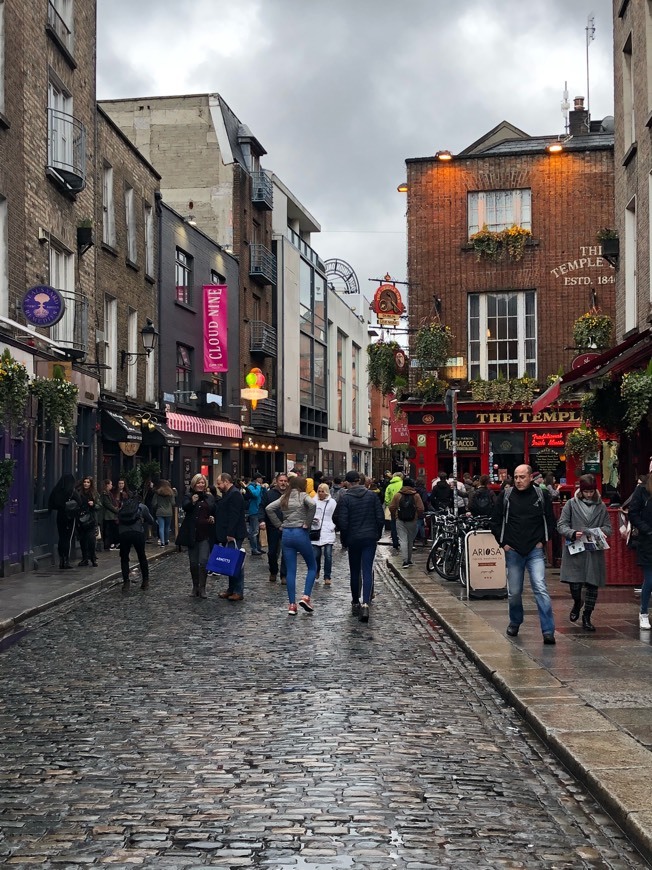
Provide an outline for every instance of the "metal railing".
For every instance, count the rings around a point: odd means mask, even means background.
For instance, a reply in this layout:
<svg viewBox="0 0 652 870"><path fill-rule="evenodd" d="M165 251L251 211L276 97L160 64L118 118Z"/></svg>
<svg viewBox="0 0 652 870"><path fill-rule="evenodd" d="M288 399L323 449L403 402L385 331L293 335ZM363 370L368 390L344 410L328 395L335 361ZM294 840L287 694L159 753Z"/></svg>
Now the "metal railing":
<svg viewBox="0 0 652 870"><path fill-rule="evenodd" d="M267 210L272 210L273 206L273 185L270 177L263 171L252 172L252 203L261 207Z"/></svg>
<svg viewBox="0 0 652 870"><path fill-rule="evenodd" d="M250 423L252 427L261 429L276 430L277 426L277 403L275 399L268 398L257 403L256 409L251 409L250 416Z"/></svg>
<svg viewBox="0 0 652 870"><path fill-rule="evenodd" d="M71 29L61 15L52 0L48 1L48 25L60 41L71 54L73 50L73 34Z"/></svg>
<svg viewBox="0 0 652 870"><path fill-rule="evenodd" d="M260 353L270 357L277 357L277 333L275 328L262 321L252 321L250 324L250 345L249 349L251 353Z"/></svg>
<svg viewBox="0 0 652 870"><path fill-rule="evenodd" d="M71 191L78 192L84 188L86 183L85 167L86 163L86 132L83 123L78 119L64 112L48 107L48 157L47 168L53 172Z"/></svg>
<svg viewBox="0 0 652 870"><path fill-rule="evenodd" d="M253 244L249 246L250 260L249 275L260 283L267 284L276 285L276 258L263 244Z"/></svg>

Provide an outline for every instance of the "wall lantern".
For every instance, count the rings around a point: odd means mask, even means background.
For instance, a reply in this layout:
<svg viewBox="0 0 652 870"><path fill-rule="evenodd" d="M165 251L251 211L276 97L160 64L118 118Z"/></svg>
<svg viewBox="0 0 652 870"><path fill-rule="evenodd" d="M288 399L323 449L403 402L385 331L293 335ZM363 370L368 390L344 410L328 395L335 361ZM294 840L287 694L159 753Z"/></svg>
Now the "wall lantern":
<svg viewBox="0 0 652 870"><path fill-rule="evenodd" d="M121 369L124 369L125 364L133 364L138 356L149 356L156 347L159 335L151 320L147 319L146 325L141 329L141 336L144 352L133 352L121 351Z"/></svg>
<svg viewBox="0 0 652 870"><path fill-rule="evenodd" d="M252 409L255 409L259 400L266 399L269 395L267 390L261 388L265 385L266 378L259 368L252 368L245 378L246 388L241 389L241 398L252 401Z"/></svg>
<svg viewBox="0 0 652 870"><path fill-rule="evenodd" d="M403 182L397 186L397 191L400 193L407 193L408 191L408 186L407 182Z"/></svg>
<svg viewBox="0 0 652 870"><path fill-rule="evenodd" d="M448 150L441 150L436 152L435 157L442 162L446 162L451 161L453 157L452 153Z"/></svg>

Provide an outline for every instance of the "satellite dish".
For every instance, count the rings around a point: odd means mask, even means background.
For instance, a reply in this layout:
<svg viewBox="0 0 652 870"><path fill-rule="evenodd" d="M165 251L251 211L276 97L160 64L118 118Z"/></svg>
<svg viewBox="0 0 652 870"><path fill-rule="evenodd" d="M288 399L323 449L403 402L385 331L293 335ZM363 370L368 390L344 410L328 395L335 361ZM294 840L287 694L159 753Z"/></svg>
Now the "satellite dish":
<svg viewBox="0 0 652 870"><path fill-rule="evenodd" d="M609 115L604 117L601 122L600 128L601 132L614 133L614 124L615 126L614 116Z"/></svg>

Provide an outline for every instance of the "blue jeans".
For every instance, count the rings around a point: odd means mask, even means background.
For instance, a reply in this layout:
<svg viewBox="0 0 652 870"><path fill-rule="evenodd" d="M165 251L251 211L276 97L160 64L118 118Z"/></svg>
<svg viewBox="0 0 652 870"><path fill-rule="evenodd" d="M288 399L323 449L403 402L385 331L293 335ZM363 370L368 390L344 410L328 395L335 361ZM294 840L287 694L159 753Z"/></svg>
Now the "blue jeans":
<svg viewBox="0 0 652 870"><path fill-rule="evenodd" d="M373 586L373 566L377 544L375 540L348 542L348 555L349 561L351 594L353 603L359 603L360 599L361 586L362 584L362 600L365 605L370 603Z"/></svg>
<svg viewBox="0 0 652 870"><path fill-rule="evenodd" d="M547 590L545 579L545 564L544 549L535 547L525 557L512 549L505 552L507 575L509 622L520 627L524 619L524 613L522 601L525 573L527 568L533 593L536 601L542 633L553 633L555 629L551 600Z"/></svg>
<svg viewBox="0 0 652 870"><path fill-rule="evenodd" d="M643 566L643 574L644 582L641 590L640 605L640 612L644 614L648 613L649 603L652 591L652 565Z"/></svg>
<svg viewBox="0 0 652 870"><path fill-rule="evenodd" d="M307 529L299 528L285 528L282 532L281 542L284 557L287 568L287 588L289 603L295 603L296 593L297 553L301 555L306 562L307 572L303 595L310 596L314 584L317 568L312 546Z"/></svg>
<svg viewBox="0 0 652 870"><path fill-rule="evenodd" d="M248 538L251 550L252 553L260 551L259 540L258 541L259 527L260 523L257 515L247 515L248 531Z"/></svg>
<svg viewBox="0 0 652 870"><path fill-rule="evenodd" d="M158 527L159 539L162 544L168 544L169 542L172 516L160 516L156 518Z"/></svg>
<svg viewBox="0 0 652 870"><path fill-rule="evenodd" d="M324 579L330 579L332 572L332 564L333 544L330 543L319 546L313 545L313 550L315 557L317 569L317 574L319 574L321 569L321 563L322 553L323 551L324 563Z"/></svg>

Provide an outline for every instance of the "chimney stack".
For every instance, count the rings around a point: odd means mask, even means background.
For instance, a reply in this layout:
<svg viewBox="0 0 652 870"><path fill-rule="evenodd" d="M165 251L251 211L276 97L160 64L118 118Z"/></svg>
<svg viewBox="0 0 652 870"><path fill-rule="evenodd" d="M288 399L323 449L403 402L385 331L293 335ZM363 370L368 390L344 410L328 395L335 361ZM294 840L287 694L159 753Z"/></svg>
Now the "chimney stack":
<svg viewBox="0 0 652 870"><path fill-rule="evenodd" d="M588 111L584 107L584 96L579 96L574 98L574 106L573 110L569 112L569 133L575 136L588 134L590 130Z"/></svg>

